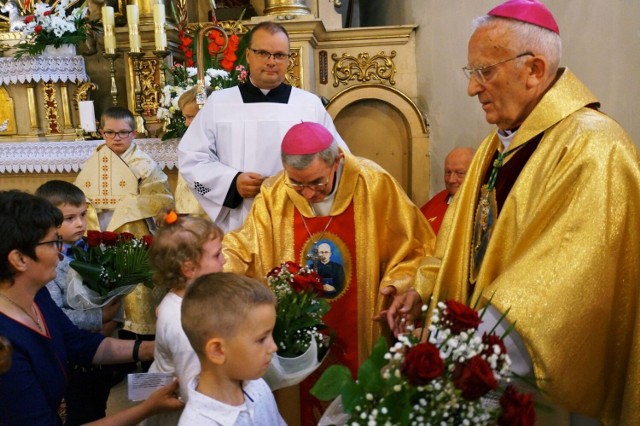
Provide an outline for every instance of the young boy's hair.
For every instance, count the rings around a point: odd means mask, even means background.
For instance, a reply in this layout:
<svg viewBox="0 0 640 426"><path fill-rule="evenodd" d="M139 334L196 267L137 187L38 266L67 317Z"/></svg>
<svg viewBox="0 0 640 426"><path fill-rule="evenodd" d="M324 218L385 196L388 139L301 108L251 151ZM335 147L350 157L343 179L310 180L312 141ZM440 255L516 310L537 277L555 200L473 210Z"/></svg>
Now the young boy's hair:
<svg viewBox="0 0 640 426"><path fill-rule="evenodd" d="M196 103L197 86L183 92L180 96L178 100L178 109L183 110L185 106L192 103ZM204 88L208 99L210 94L214 91L212 87L208 86Z"/></svg>
<svg viewBox="0 0 640 426"><path fill-rule="evenodd" d="M213 337L227 338L235 334L239 325L246 317L251 309L259 305L266 304L275 305L276 299L271 289L266 285L254 279L230 273L220 272L204 275L198 278L189 286L183 299L181 310L182 326L194 350L201 360L206 358L204 351L206 343Z"/></svg>
<svg viewBox="0 0 640 426"><path fill-rule="evenodd" d="M149 253L149 260L154 270L154 277L156 284L163 285L170 289L181 289L185 287L187 279L181 272L182 264L186 261L192 261L198 263L202 254L204 244L216 238L222 238L224 232L207 218L192 216L178 217L173 223L167 223L167 213L162 213L156 220L157 231Z"/></svg>
<svg viewBox="0 0 640 426"><path fill-rule="evenodd" d="M36 189L35 194L37 196L47 200L57 207L67 204L76 207L81 207L87 203L87 198L82 190L70 182L59 180L50 180Z"/></svg>
<svg viewBox="0 0 640 426"><path fill-rule="evenodd" d="M106 119L121 120L126 120L132 130L135 130L136 128L135 118L133 114L129 109L117 106L113 106L108 108L103 112L101 116L100 121L101 128L104 128Z"/></svg>

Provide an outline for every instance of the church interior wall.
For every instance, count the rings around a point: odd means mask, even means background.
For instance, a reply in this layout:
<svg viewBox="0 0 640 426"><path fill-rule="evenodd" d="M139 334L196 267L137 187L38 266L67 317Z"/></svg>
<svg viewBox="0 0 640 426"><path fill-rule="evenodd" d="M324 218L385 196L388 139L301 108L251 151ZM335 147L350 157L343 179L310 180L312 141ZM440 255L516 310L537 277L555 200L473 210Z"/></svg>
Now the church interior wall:
<svg viewBox="0 0 640 426"><path fill-rule="evenodd" d="M453 1L431 0L359 0L361 25L392 25L417 24L416 41L416 60L418 75L418 105L427 115L430 126L431 168L430 191L432 195L444 188L443 175L444 156L455 146L477 146L492 128L485 120L476 98L466 96L467 81L460 69L467 61L467 41L472 32L471 20L499 4L503 0L459 0ZM601 110L616 119L627 131L636 145L640 147L640 82L638 75L640 68L640 2L624 0L543 0L557 18L563 42L563 55L561 66L569 67L591 90L601 103Z"/></svg>

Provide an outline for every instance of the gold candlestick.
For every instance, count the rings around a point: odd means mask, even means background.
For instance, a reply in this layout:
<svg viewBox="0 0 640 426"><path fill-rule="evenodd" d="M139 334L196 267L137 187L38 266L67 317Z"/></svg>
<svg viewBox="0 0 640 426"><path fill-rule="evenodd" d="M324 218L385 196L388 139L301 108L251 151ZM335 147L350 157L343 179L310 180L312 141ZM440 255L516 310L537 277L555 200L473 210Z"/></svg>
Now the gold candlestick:
<svg viewBox="0 0 640 426"><path fill-rule="evenodd" d="M136 117L136 129L139 135L143 135L145 136L148 134L142 114L144 110L142 106L142 96L141 73L141 60L145 54L144 52L133 52L133 51L128 54L132 58L134 75L134 109Z"/></svg>
<svg viewBox="0 0 640 426"><path fill-rule="evenodd" d="M165 87L166 81L165 73L162 67L164 64L165 58L169 56L172 53L168 50L154 50L153 53L158 59L159 73L159 82L160 90Z"/></svg>
<svg viewBox="0 0 640 426"><path fill-rule="evenodd" d="M116 77L115 60L121 55L115 51L112 53L103 52L103 56L109 61L110 69L109 69L111 80L111 87L110 91L112 98L112 102L114 106L118 106L118 93L116 81Z"/></svg>

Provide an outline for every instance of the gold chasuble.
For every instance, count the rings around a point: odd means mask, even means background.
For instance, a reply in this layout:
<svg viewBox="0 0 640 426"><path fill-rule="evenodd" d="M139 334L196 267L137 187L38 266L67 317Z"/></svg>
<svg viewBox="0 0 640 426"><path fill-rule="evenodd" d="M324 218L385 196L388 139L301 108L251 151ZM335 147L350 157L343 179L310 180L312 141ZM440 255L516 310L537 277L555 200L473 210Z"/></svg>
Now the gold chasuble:
<svg viewBox="0 0 640 426"><path fill-rule="evenodd" d="M168 185L168 179L154 160L132 143L130 147L119 157L104 144L97 147L95 153L85 163L74 183L86 193L92 207L88 213L88 229L119 232L130 232L138 238L151 233L146 220L152 220L162 210L172 206L173 198ZM155 309L167 291L159 287L149 288L139 284L134 291L123 298L125 316L124 329L134 333L146 335L155 334ZM106 211L113 212L106 229L101 229L96 215Z"/></svg>
<svg viewBox="0 0 640 426"><path fill-rule="evenodd" d="M294 190L286 186L283 172L265 181L243 226L223 237L223 248L226 260L225 270L249 275L264 281L267 273L283 261L294 260L302 264L312 265L316 264L329 292L326 296L331 305L331 310L325 317L326 322L337 334L329 356L330 362L345 364L355 374L358 366L369 354L373 344L381 334L380 323L373 323L372 316L383 308L383 301L378 294L382 287L394 285L401 294L413 285L417 266L424 256L432 253L435 237L426 219L391 176L378 165L368 160L345 153L342 171L329 216L316 217L308 201ZM316 424L323 410L308 394L308 390L318 377L315 373L302 386L302 424ZM331 250L331 262L321 266L314 248Z"/></svg>
<svg viewBox="0 0 640 426"><path fill-rule="evenodd" d="M507 318L526 344L541 391L546 392L551 402L562 409L600 419L606 425L640 425L640 291L640 169L637 149L616 121L590 107L598 101L568 69L561 69L557 80L522 124L508 148L513 149L542 135L539 143L526 162L498 213L474 285L470 285L471 250L476 210L481 192L496 152L502 148L495 132L485 139L476 154L461 188L448 210L439 234L435 256L424 259L415 282L423 296L433 293L435 299L452 298L462 301L493 298L493 304L501 313L510 308Z"/></svg>

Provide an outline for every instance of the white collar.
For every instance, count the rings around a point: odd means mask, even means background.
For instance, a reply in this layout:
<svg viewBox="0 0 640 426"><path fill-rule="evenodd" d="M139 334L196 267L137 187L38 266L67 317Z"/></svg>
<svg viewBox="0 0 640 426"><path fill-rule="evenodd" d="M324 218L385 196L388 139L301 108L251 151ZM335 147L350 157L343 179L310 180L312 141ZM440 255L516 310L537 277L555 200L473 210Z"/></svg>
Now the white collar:
<svg viewBox="0 0 640 426"><path fill-rule="evenodd" d="M188 404L202 416L212 420L212 424L219 424L222 426L233 426L242 412L248 413L253 422L254 417L255 402L247 392L250 391L252 381L243 383L244 402L240 406L235 406L224 403L201 393L196 390L199 380L199 376L195 376L190 383L188 388L189 396Z"/></svg>
<svg viewBox="0 0 640 426"><path fill-rule="evenodd" d="M334 202L336 194L338 191L344 164L344 160L341 160L335 178L332 192L328 195L321 201L317 203L312 203L311 208L314 213L316 217L328 216L330 212Z"/></svg>

